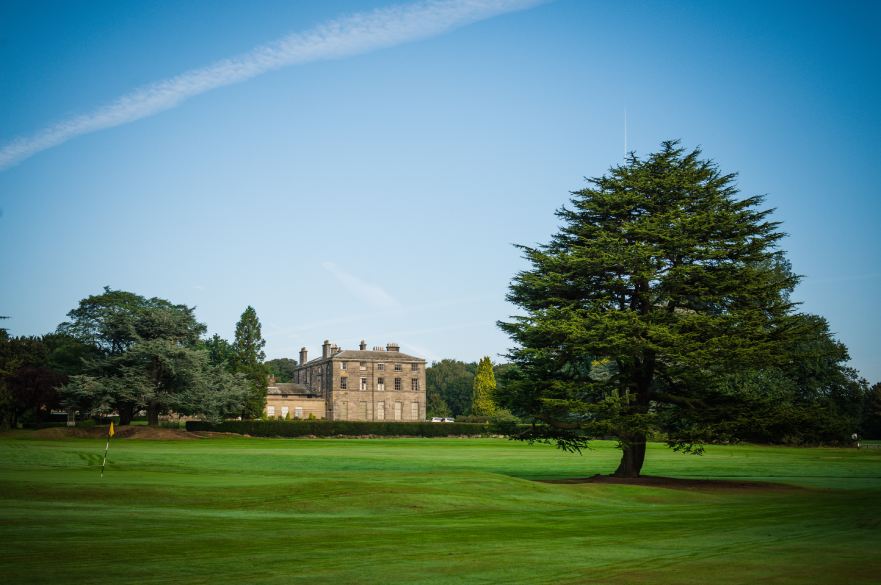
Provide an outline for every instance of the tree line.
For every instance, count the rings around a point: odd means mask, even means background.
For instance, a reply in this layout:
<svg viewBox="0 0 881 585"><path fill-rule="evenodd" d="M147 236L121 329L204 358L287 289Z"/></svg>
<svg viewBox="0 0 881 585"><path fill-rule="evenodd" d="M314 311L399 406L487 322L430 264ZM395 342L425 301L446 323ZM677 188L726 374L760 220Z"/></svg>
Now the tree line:
<svg viewBox="0 0 881 585"><path fill-rule="evenodd" d="M205 337L206 326L195 319L194 308L157 298L147 298L134 293L105 287L103 292L81 300L55 332L41 336L10 337L5 329L0 330L0 426L8 427L22 423L47 421L52 411L65 410L85 416L118 414L120 424L129 424L139 412L145 412L148 424L157 425L161 414L173 413L218 421L228 417L260 417L264 408L269 367L265 366L260 322L253 307L247 307L237 324L232 343L216 335Z"/></svg>

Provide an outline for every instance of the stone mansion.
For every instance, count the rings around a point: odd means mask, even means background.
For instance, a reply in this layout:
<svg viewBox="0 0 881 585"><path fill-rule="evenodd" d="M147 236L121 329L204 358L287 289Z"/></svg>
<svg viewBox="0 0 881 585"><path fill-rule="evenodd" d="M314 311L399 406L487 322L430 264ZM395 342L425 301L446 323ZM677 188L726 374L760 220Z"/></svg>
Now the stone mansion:
<svg viewBox="0 0 881 585"><path fill-rule="evenodd" d="M399 345L392 343L368 351L365 341L361 341L358 350L344 350L326 340L323 344L321 357L309 360L305 346L300 351L299 365L295 370L293 383L271 383L267 390L266 416L270 417L295 418L324 418L334 420L398 421L425 421L426 393L426 363L424 359L401 353Z"/></svg>

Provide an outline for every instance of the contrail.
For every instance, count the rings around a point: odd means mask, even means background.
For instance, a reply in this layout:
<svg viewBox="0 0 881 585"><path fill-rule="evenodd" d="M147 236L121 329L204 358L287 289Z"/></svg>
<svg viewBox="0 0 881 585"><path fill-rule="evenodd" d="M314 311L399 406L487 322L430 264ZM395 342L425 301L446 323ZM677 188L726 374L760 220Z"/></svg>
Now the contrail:
<svg viewBox="0 0 881 585"><path fill-rule="evenodd" d="M502 14L531 7L545 0L430 0L412 4L379 9L334 20L307 31L292 34L244 53L137 89L94 111L67 119L33 134L15 139L0 147L0 170L4 170L38 153L81 135L125 124L174 107L190 98L217 88L241 82L270 71L293 65L322 60L337 59L435 36L459 27Z"/></svg>

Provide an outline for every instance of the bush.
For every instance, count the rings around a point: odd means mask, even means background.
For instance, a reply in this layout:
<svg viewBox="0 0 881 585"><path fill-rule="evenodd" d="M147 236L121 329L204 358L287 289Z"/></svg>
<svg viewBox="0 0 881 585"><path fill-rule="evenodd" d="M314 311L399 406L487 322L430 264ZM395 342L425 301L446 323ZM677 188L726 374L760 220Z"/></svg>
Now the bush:
<svg viewBox="0 0 881 585"><path fill-rule="evenodd" d="M186 426L187 431L203 431L226 432L268 437L289 437L312 436L322 437L371 435L376 436L405 436L434 437L483 435L490 432L487 425L470 423L441 423L419 422L301 420L283 421L245 420L241 421L230 420L217 424L213 424L206 421L187 421Z"/></svg>
<svg viewBox="0 0 881 585"><path fill-rule="evenodd" d="M485 415L461 415L455 418L456 422L467 423L478 423L482 424L490 421L492 417Z"/></svg>
<svg viewBox="0 0 881 585"><path fill-rule="evenodd" d="M61 427L67 427L66 422L26 422L21 424L21 428L26 429L32 429L36 430L48 428Z"/></svg>

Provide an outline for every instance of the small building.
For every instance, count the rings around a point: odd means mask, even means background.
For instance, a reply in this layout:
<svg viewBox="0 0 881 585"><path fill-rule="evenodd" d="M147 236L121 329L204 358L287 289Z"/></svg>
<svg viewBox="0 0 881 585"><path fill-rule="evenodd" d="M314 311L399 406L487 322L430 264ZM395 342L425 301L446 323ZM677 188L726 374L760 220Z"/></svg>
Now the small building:
<svg viewBox="0 0 881 585"><path fill-rule="evenodd" d="M345 350L325 340L320 357L308 361L308 351L304 346L300 351L300 365L295 369L293 383L271 384L267 391L266 415L272 417L308 418L311 413L316 418L336 420L396 421L425 421L426 392L425 383L426 360L402 353L398 344L392 343L368 351L366 341L361 340L358 350Z"/></svg>
<svg viewBox="0 0 881 585"><path fill-rule="evenodd" d="M265 413L268 417L289 418L326 418L326 404L324 398L311 392L301 385L293 383L276 383L272 381L267 389L267 403Z"/></svg>

